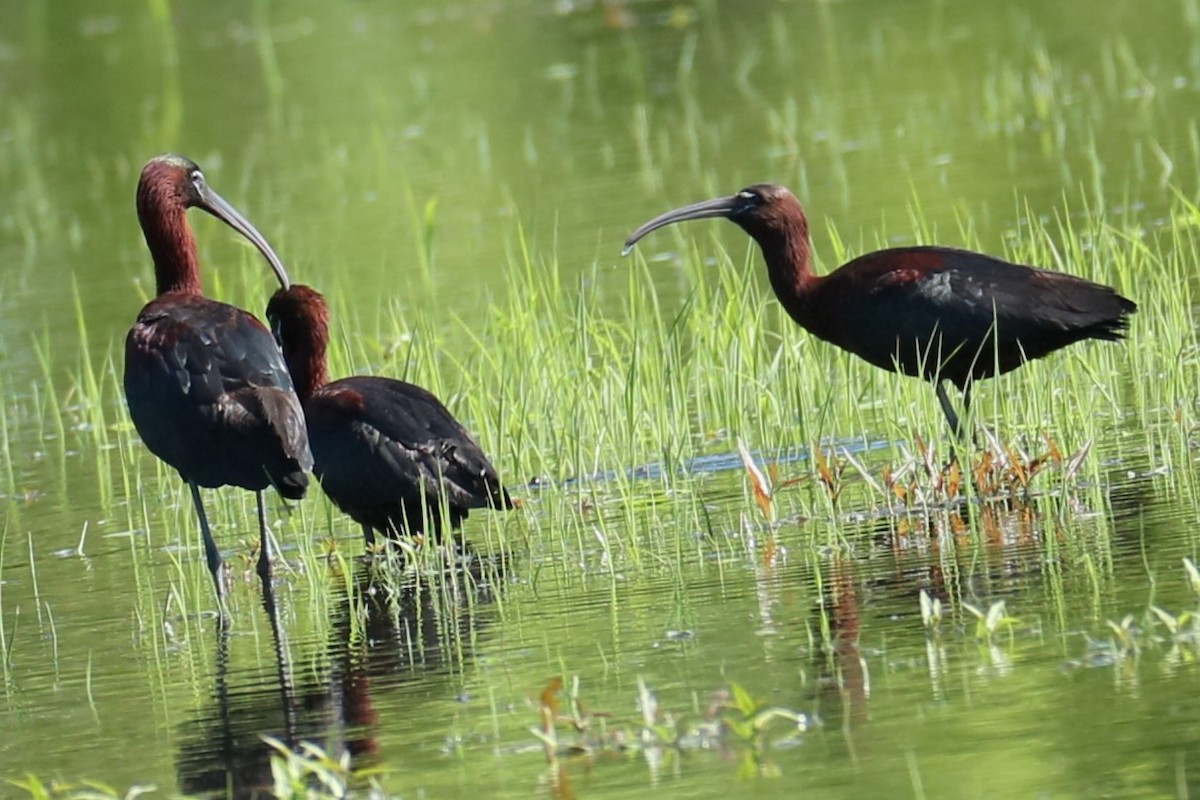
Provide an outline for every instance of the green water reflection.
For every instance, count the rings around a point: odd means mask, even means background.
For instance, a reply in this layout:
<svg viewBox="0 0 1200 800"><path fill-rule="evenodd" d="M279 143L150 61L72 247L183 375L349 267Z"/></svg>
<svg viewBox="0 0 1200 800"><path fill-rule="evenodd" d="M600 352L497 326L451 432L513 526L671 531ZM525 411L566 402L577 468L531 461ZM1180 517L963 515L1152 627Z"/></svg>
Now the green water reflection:
<svg viewBox="0 0 1200 800"><path fill-rule="evenodd" d="M177 585L199 598L210 590L199 559L183 559L173 530L194 550L192 511L167 470L141 462L166 499L152 534L139 529L140 509L162 500L138 495L119 458L83 447L73 374L120 359L120 342L154 282L132 208L137 171L148 157L170 149L194 156L215 186L267 233L299 280L342 288L343 328L382 348L391 319L420 319L475 348L458 325L510 291L506 257L524 244L572 280L593 280L606 311L619 315L630 282L619 244L636 223L666 208L766 179L790 185L810 210L819 259L913 237L914 215L929 225L921 238L1000 253L1029 220L1087 209L1133 231L1159 229L1176 192L1195 200L1200 162L1200 9L1195 0L1007 3L761 0L615 3L500 0L169 4L74 0L0 5L0 385L8 446L1 607L6 657L0 706L0 774L98 778L118 786L152 781L164 792L209 790L262 754L255 734L312 731L391 771L395 791L430 796L633 796L652 788L700 798L733 794L963 797L1183 796L1200 786L1196 643L1168 641L1122 650L1107 623L1155 604L1174 613L1194 607L1181 558L1196 555L1194 448L1177 454L1175 473L1150 471L1161 459L1118 437L1095 446L1114 485L1086 490L1066 515L1058 505L907 517L792 519L778 532L787 552L767 553L736 472L699 476L677 488L706 496L719 533L676 530L661 500L616 521L647 541L685 541L679 561L636 562L590 538L566 562L549 543L529 542L482 596L421 600L368 637L347 624L340 574L293 576L285 588L285 666L248 581L235 590L237 631L222 645L210 625L171 610ZM602 755L551 774L535 737L537 693L552 674L579 675L588 706L635 725L638 678L650 685L665 712L697 715L729 680L822 723L766 753L757 778L744 774L745 749ZM215 222L195 219L210 294L259 309L272 287ZM918 613L917 591L984 606L1002 598L1021 626L989 646L976 641L970 615L949 619L941 639L926 637ZM655 286L669 313L680 303L687 278L664 267ZM737 231L715 225L686 235L746 251ZM230 494L212 502L229 517L246 499ZM222 531L222 545L243 551L244 532ZM329 529L326 507L298 511ZM92 348L80 348L76 296Z"/></svg>

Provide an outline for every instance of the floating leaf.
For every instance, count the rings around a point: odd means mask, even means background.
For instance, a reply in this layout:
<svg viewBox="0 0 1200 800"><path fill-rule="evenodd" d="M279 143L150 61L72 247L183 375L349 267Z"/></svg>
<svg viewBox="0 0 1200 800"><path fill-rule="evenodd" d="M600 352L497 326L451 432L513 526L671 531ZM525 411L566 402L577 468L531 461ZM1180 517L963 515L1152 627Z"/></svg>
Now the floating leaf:
<svg viewBox="0 0 1200 800"><path fill-rule="evenodd" d="M814 448L814 459L819 478L826 488L832 502L836 502L841 490L841 476L845 468L845 464L836 460L831 463L828 457L818 448Z"/></svg>
<svg viewBox="0 0 1200 800"><path fill-rule="evenodd" d="M1176 635L1179 631L1180 621L1168 612L1157 606L1151 605L1150 610L1168 629L1172 635Z"/></svg>
<svg viewBox="0 0 1200 800"><path fill-rule="evenodd" d="M1126 615L1119 624L1109 620L1105 622L1116 635L1119 643L1122 649L1127 650L1136 650L1136 644L1132 628L1134 620L1132 615Z"/></svg>
<svg viewBox="0 0 1200 800"><path fill-rule="evenodd" d="M802 715L787 709L776 707L769 707L755 713L750 721L756 731L761 732L776 720L783 719L795 726L799 726L803 720Z"/></svg>
<svg viewBox="0 0 1200 800"><path fill-rule="evenodd" d="M764 517L770 522L775 522L775 510L770 482L757 466L743 440L738 436L737 443L738 451L744 467L749 477L755 499Z"/></svg>
<svg viewBox="0 0 1200 800"><path fill-rule="evenodd" d="M940 599L932 598L923 588L919 594L919 600L922 620L924 625L929 628L935 627L940 621L942 617L942 608Z"/></svg>
<svg viewBox="0 0 1200 800"><path fill-rule="evenodd" d="M742 740L750 740L754 734L754 729L748 719L738 719L730 718L725 720L725 724L733 735Z"/></svg>
<svg viewBox="0 0 1200 800"><path fill-rule="evenodd" d="M1200 571L1192 560L1188 557L1183 557L1184 568L1187 573L1190 586L1194 594L1200 594Z"/></svg>
<svg viewBox="0 0 1200 800"><path fill-rule="evenodd" d="M747 718L753 715L758 708L758 704L748 692L739 683L730 683L730 689L732 693L734 707L743 714Z"/></svg>
<svg viewBox="0 0 1200 800"><path fill-rule="evenodd" d="M539 696L539 704L543 728L548 733L552 732L559 712L559 700L558 695L564 684L561 677L556 676L547 682Z"/></svg>
<svg viewBox="0 0 1200 800"><path fill-rule="evenodd" d="M997 628L1006 615L1005 600L999 600L992 604L988 610L985 621L988 632L995 632Z"/></svg>
<svg viewBox="0 0 1200 800"><path fill-rule="evenodd" d="M653 728L656 722L658 715L658 704L655 695L650 691L645 683L643 678L638 677L638 706L641 711L643 719L643 723L646 728Z"/></svg>
<svg viewBox="0 0 1200 800"><path fill-rule="evenodd" d="M956 459L950 463L947 471L948 475L945 487L946 498L953 499L957 497L961 484L962 475L959 463Z"/></svg>

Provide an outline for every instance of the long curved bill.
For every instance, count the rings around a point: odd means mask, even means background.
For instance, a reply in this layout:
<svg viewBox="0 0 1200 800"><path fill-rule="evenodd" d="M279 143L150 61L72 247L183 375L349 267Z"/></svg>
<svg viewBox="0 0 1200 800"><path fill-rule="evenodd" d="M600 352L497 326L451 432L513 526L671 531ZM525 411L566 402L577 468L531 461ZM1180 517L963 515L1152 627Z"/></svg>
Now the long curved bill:
<svg viewBox="0 0 1200 800"><path fill-rule="evenodd" d="M733 195L699 202L664 213L648 221L635 230L626 240L622 252L622 256L627 256L640 239L655 230L674 223L690 220L710 218L728 218L735 206L737 195Z"/></svg>
<svg viewBox="0 0 1200 800"><path fill-rule="evenodd" d="M200 193L202 202L198 206L224 222L251 242L264 256L274 271L283 289L290 288L290 280L281 260L260 232L239 212L227 201L214 191L205 183Z"/></svg>

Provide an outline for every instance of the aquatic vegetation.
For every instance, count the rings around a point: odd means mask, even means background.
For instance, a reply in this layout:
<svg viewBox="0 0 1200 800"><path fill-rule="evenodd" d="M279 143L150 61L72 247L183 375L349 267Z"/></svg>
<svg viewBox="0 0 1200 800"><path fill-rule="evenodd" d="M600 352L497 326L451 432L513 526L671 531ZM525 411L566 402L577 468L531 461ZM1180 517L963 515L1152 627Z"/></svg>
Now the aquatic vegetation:
<svg viewBox="0 0 1200 800"><path fill-rule="evenodd" d="M985 609L981 609L964 602L962 606L976 618L975 637L982 642L990 646L997 633L1003 631L1008 631L1011 639L1013 629L1019 624L1018 620L1008 615L1005 600L997 600Z"/></svg>
<svg viewBox="0 0 1200 800"><path fill-rule="evenodd" d="M1111 638L1106 644L1091 639L1089 657L1079 665L1099 666L1118 665L1140 658L1147 650L1158 653L1164 668L1171 670L1200 661L1200 571L1192 559L1185 557L1183 563L1186 578L1195 602L1195 608L1174 612L1151 603L1140 616L1132 613L1125 614L1119 621L1105 620Z"/></svg>
<svg viewBox="0 0 1200 800"><path fill-rule="evenodd" d="M1197 553L1200 342L1195 322L1200 138L1194 118L1196 3L1182 0L1060 20L1060 5L914 3L904 15L869 15L860 4L763 2L760 16L714 1L677 11L656 3L422 3L337 10L260 2L231 12L152 1L148 26L133 7L84 12L48 3L5 8L6 59L40 81L13 86L0 105L0 253L11 268L0 271L0 491L5 508L0 585L1 712L13 731L0 750L55 791L90 791L74 775L102 778L105 798L150 782L178 795L255 768L251 784L293 793L365 795L373 786L354 770L403 765L373 777L387 796L626 796L647 791L727 798L751 780L762 797L941 796L1173 796L1194 788L1185 746L1196 710L1195 597L1179 561ZM379 547L367 565L355 525L320 496L266 507L277 542L278 630L263 615L256 577L255 505L248 495L217 498L210 522L231 574L231 638L220 639L188 494L139 442L120 398L121 340L133 309L154 292L125 193L145 159L168 143L200 142L275 246L334 305L333 373L391 375L431 388L478 438L522 505L502 519L474 515L454 542ZM817 273L876 249L938 242L1108 283L1139 303L1127 346L1080 345L978 387L972 406L980 441L954 452L930 387L883 374L796 330L763 279L761 260L731 225L676 229L622 260L619 243L639 220L684 201L763 179L790 185L810 208ZM200 233L203 258L232 266L208 277L206 292L260 313L273 289L253 254L212 229ZM548 735L538 690L552 674L567 676ZM256 735L266 730L292 747L275 751Z"/></svg>
<svg viewBox="0 0 1200 800"><path fill-rule="evenodd" d="M594 759L610 755L639 754L653 772L659 771L670 754L694 750L722 752L742 747L746 758L738 759L740 778L778 774L770 759L769 750L784 747L818 723L805 713L769 705L757 700L737 683L713 690L704 708L673 711L662 707L652 689L639 677L637 684L637 705L641 719L623 721L610 712L588 711L581 697L579 676L573 677L567 698L568 710L564 713L559 699L565 684L558 676L547 683L538 696L539 725L529 730L542 744L547 762L556 769L563 760Z"/></svg>
<svg viewBox="0 0 1200 800"><path fill-rule="evenodd" d="M264 736L265 742L277 752L270 761L273 783L270 790L271 796L280 800L336 800L353 797L368 800L382 800L394 796L385 792L379 784L379 770L352 768L348 751L335 758L319 746L308 742L303 742L294 750L275 738Z"/></svg>
<svg viewBox="0 0 1200 800"><path fill-rule="evenodd" d="M1056 508L1104 508L1107 478L1093 449L1104 425L1139 427L1163 442L1151 451L1174 461L1184 460L1195 387L1172 377L1174 353L1159 342L1195 340L1186 306L1168 303L1162 313L1139 317L1128 349L1090 348L1051 364L1029 364L1028 389L980 393L981 443L952 458L937 428L937 408L915 382L881 382L862 366L824 351L798 358L796 352L821 347L794 330L756 280L749 252L743 262L718 248L714 265L686 255L673 260L691 286L681 304L669 310L647 273L664 266L639 259L628 264L623 313L606 312L596 276L574 283L565 279L554 254L535 253L518 224L504 262L515 290L480 317L437 330L428 313L390 319L373 349L368 336L355 339L364 352L331 351L335 371L352 371L351 362L368 358L378 371L430 386L470 426L507 476L524 506L504 520L471 520L463 539L487 553L522 553L580 567L580 574L670 568L708 552L728 556L744 551L742 507L709 503L709 486L727 492L738 465L763 464L750 487L756 512L794 547L807 519L836 524L1004 499ZM58 441L98 459L101 493L137 499L121 506L125 530L151 532L149 540L132 539L135 569L142 571L162 529L187 528L184 499L137 445L122 405L112 364L103 351L80 360L105 364L98 372L82 366L63 389L59 369L46 365L46 398L75 395L88 423L57 435ZM346 522L326 501L316 498L272 520L290 561L286 582L322 593L332 548L353 553ZM1195 251L1189 240L1156 252L1103 226L1094 235L1112 257L1109 271L1148 275L1138 296L1160 307ZM175 561L173 604L183 620L194 615L193 547L187 542ZM1031 223L1018 245L1029 261L1053 262L1061 243L1053 230ZM218 525L243 530L255 523L253 506L232 497L215 510ZM1165 375L1162 381L1122 383L1118 376L1127 368ZM446 575L443 556L431 551L423 572L430 581ZM348 330L362 328L362 309L334 308ZM145 501L159 491L168 498L166 520ZM57 425L63 410L53 403L44 406L44 425ZM162 602L141 602L145 619L161 616ZM335 279L329 290L334 305L344 304ZM1191 206L1181 203L1179 219L1191 224ZM910 409L898 422L886 408ZM702 540L686 536L692 529L709 532ZM1177 409L1160 424L1163 408Z"/></svg>
<svg viewBox="0 0 1200 800"><path fill-rule="evenodd" d="M29 775L22 779L8 780L9 786L26 791L29 800L133 800L144 795L153 795L158 791L155 785L138 785L121 792L103 783L95 781L64 782L58 781L45 781L35 776Z"/></svg>

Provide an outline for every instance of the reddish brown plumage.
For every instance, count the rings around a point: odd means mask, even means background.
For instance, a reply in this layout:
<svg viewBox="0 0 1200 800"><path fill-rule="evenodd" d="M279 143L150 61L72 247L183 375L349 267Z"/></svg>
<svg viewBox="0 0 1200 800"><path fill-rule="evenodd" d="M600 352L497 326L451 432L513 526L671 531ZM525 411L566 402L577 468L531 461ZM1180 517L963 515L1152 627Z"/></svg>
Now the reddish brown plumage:
<svg viewBox="0 0 1200 800"><path fill-rule="evenodd" d="M443 513L455 529L473 508L511 509L512 503L495 470L468 432L430 392L406 382L381 377L359 376L328 382L327 357L329 314L323 296L305 285L281 289L270 299L267 313L285 356L304 406L315 463L314 471L332 502L362 525L369 544L376 529L389 536L429 532L441 537Z"/></svg>
<svg viewBox="0 0 1200 800"><path fill-rule="evenodd" d="M1110 288L1077 277L1009 262L971 251L929 246L895 248L864 254L823 277L813 273L807 221L799 201L784 187L766 184L749 187L731 196L698 203L663 214L642 225L626 241L626 251L648 233L670 223L693 219L720 217L734 221L756 240L763 252L772 289L791 317L812 334L859 356L876 366L933 381L951 428L964 432L940 382L949 380L961 389L969 407L971 382L1000 374L1082 339L1120 340L1136 305Z"/></svg>

